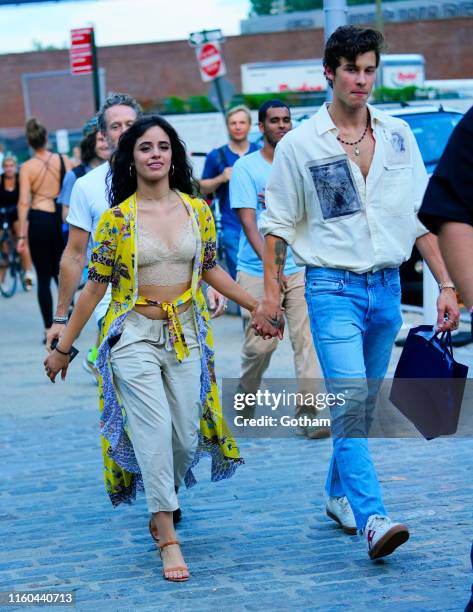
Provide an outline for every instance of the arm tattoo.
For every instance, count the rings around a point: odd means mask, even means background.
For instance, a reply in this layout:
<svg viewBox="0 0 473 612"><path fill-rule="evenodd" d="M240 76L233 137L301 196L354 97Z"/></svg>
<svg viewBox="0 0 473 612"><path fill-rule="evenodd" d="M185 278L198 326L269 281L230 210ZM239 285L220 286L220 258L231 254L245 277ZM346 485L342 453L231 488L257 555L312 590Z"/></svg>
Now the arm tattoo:
<svg viewBox="0 0 473 612"><path fill-rule="evenodd" d="M277 266L277 272L276 279L279 285L282 286L282 281L287 251L287 243L282 239L278 238L275 243L275 263Z"/></svg>

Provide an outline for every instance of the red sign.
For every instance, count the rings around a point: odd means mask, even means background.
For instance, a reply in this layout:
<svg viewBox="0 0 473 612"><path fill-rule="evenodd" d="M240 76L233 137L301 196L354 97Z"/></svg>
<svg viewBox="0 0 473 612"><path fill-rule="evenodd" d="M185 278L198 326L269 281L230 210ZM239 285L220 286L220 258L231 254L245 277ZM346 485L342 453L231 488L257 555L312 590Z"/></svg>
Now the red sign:
<svg viewBox="0 0 473 612"><path fill-rule="evenodd" d="M93 70L93 55L92 50L93 28L71 29L71 37L70 60L71 74L75 75L88 74L92 74Z"/></svg>
<svg viewBox="0 0 473 612"><path fill-rule="evenodd" d="M206 43L196 49L197 58L202 79L205 81L211 81L218 77L223 76L226 72L225 66L221 52L220 46L218 42L214 42L210 43Z"/></svg>

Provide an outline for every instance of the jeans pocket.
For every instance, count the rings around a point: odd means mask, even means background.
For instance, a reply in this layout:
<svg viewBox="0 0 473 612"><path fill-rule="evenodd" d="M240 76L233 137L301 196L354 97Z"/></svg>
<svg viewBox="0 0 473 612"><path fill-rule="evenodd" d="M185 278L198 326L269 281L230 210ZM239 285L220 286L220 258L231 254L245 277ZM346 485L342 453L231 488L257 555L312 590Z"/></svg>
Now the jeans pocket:
<svg viewBox="0 0 473 612"><path fill-rule="evenodd" d="M329 294L340 294L343 292L345 285L345 281L341 279L329 278L320 278L314 279L309 281L308 288L312 295Z"/></svg>
<svg viewBox="0 0 473 612"><path fill-rule="evenodd" d="M401 295L401 285L399 277L397 278L388 280L386 284L386 286L388 290L393 296L398 297Z"/></svg>

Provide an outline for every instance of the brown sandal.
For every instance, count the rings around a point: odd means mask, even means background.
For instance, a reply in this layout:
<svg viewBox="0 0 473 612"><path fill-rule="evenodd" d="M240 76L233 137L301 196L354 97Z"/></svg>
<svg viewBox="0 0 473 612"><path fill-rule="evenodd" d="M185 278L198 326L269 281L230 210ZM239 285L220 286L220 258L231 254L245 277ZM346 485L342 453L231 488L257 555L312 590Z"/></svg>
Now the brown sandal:
<svg viewBox="0 0 473 612"><path fill-rule="evenodd" d="M183 582L189 580L190 574L184 577L178 578L167 577L165 572L180 571L185 571L189 572L189 568L185 565L183 566L177 566L163 569L163 576L165 580L176 582ZM180 542L177 540L172 540L160 545L159 544L161 560L162 558L162 550L166 547L172 545L176 545L180 546Z"/></svg>
<svg viewBox="0 0 473 612"><path fill-rule="evenodd" d="M149 522L149 531L152 538L155 542L159 544L159 536L157 528L153 526L152 519L153 521L152 517Z"/></svg>

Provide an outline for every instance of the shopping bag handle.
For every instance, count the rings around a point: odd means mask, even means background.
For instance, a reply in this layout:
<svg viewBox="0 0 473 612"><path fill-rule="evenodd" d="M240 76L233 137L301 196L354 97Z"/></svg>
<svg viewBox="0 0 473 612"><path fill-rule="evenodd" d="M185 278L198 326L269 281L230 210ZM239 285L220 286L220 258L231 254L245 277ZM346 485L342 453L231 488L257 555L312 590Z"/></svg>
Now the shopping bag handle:
<svg viewBox="0 0 473 612"><path fill-rule="evenodd" d="M453 360L453 348L452 343L451 332L447 331L441 332L440 331L435 333L430 340L431 343L436 338L440 344L445 347L447 351Z"/></svg>

